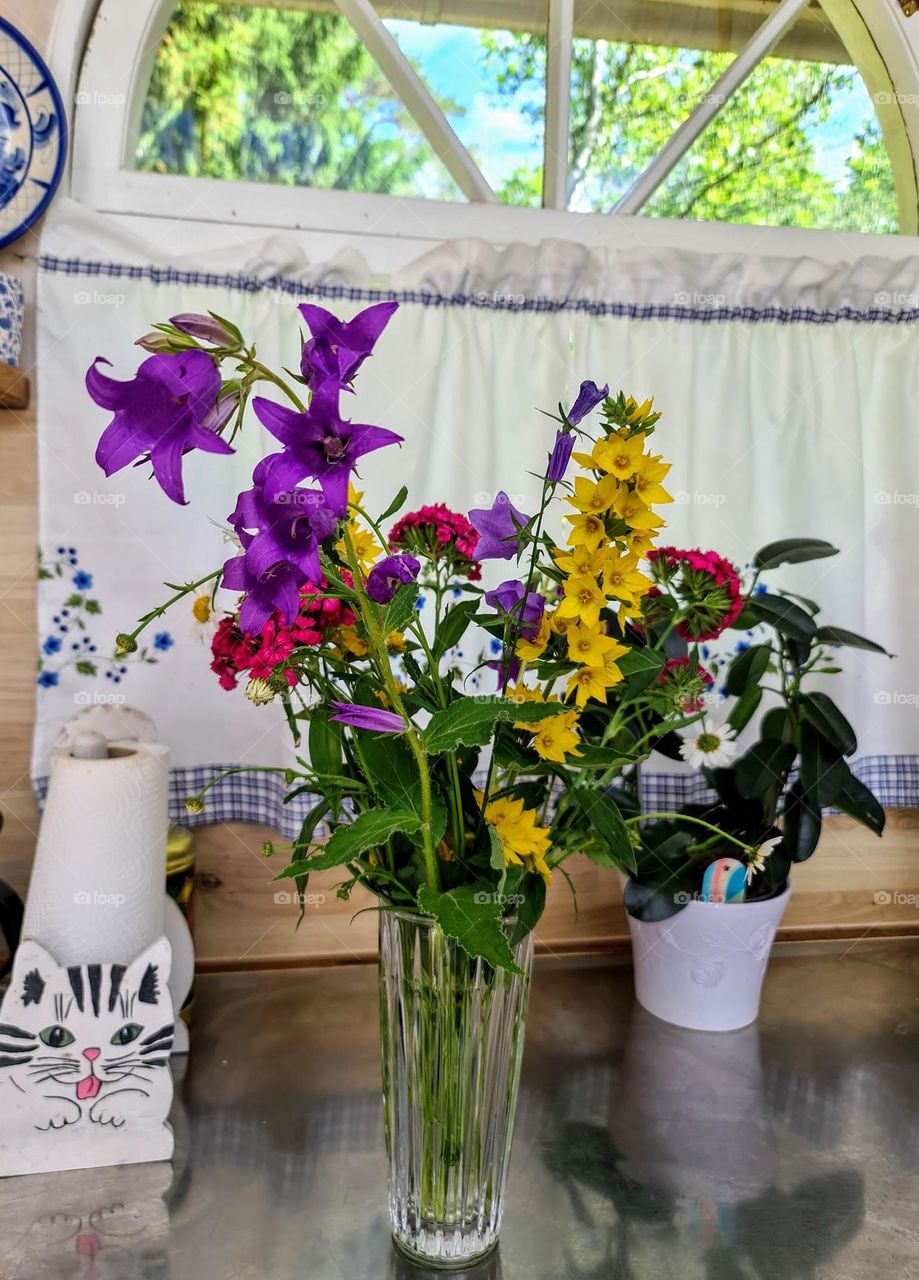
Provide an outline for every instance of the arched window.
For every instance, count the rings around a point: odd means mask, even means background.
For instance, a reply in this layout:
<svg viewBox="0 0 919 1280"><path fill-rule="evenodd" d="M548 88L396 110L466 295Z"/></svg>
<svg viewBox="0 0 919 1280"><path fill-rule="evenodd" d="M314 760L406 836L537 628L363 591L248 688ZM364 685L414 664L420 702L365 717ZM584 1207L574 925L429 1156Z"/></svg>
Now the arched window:
<svg viewBox="0 0 919 1280"><path fill-rule="evenodd" d="M458 205L507 206L469 230L499 239L581 234L580 219L540 223L535 210L875 232L916 232L916 95L899 88L855 0L626 0L614 7L573 0L283 0L234 5L221 0L103 0L79 83L74 193L98 207L149 213L187 207L190 218L320 227L334 206L347 230L386 216L366 197L385 196L425 202L420 237L456 234ZM906 24L893 5L873 22ZM319 193L353 193L330 205ZM132 42L139 52L132 63L123 57Z"/></svg>

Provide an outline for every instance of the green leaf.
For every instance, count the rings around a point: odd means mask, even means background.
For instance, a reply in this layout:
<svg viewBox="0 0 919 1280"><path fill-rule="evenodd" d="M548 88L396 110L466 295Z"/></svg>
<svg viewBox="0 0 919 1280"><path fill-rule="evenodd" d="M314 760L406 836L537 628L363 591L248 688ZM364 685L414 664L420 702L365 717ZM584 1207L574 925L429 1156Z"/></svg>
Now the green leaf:
<svg viewBox="0 0 919 1280"><path fill-rule="evenodd" d="M813 807L823 809L836 803L839 790L850 771L838 751L831 747L809 722L804 721L801 726L801 758L800 762L801 780L804 791L811 797Z"/></svg>
<svg viewBox="0 0 919 1280"><path fill-rule="evenodd" d="M799 779L791 787L786 797L782 822L783 848L793 862L802 862L809 858L815 850L821 833L822 817L820 809L812 804Z"/></svg>
<svg viewBox="0 0 919 1280"><path fill-rule="evenodd" d="M845 775L835 797L834 803L836 807L866 826L879 836L883 833L886 817L884 810L874 795L845 765Z"/></svg>
<svg viewBox="0 0 919 1280"><path fill-rule="evenodd" d="M623 697L630 698L635 696L654 682L666 664L666 655L654 650L637 648L629 651L616 660L616 665L626 678L623 693Z"/></svg>
<svg viewBox="0 0 919 1280"><path fill-rule="evenodd" d="M755 554L753 562L757 569L770 569L783 564L800 563L828 557L838 554L838 549L828 542L811 538L789 538L767 544Z"/></svg>
<svg viewBox="0 0 919 1280"><path fill-rule="evenodd" d="M328 840L321 853L316 854L301 862L292 863L274 879L288 878L308 872L317 871L345 865L368 849L380 847L395 832L412 835L421 830L421 821L411 812L376 809L361 813L349 825L337 828Z"/></svg>
<svg viewBox="0 0 919 1280"><path fill-rule="evenodd" d="M393 631L402 632L416 612L416 603L419 593L419 587L417 583L411 583L400 587L396 594L384 611L382 624L384 636Z"/></svg>
<svg viewBox="0 0 919 1280"><path fill-rule="evenodd" d="M421 789L416 762L409 748L402 741L382 736L362 735L360 742L355 744L367 781L392 809L412 812L421 822L422 814L422 802ZM438 791L434 787L432 794L431 838L435 845L442 839L446 825L446 810Z"/></svg>
<svg viewBox="0 0 919 1280"><path fill-rule="evenodd" d="M814 639L820 643L840 645L869 651L891 657L889 653L879 644L858 634L843 628L828 625L817 628Z"/></svg>
<svg viewBox="0 0 919 1280"><path fill-rule="evenodd" d="M737 789L742 797L752 799L762 795L771 788L782 785L788 772L794 763L797 753L793 744L780 741L767 739L754 744L735 767Z"/></svg>
<svg viewBox="0 0 919 1280"><path fill-rule="evenodd" d="M68 607L73 608L81 606L84 603L82 594L76 593L67 597L64 602L65 606Z"/></svg>
<svg viewBox="0 0 919 1280"><path fill-rule="evenodd" d="M380 524L394 515L401 509L407 498L409 490L407 486L402 486L390 504L382 514L378 517L377 524Z"/></svg>
<svg viewBox="0 0 919 1280"><path fill-rule="evenodd" d="M503 846L497 831L489 822L485 826L489 841L490 849L489 866L500 873L504 873L506 865Z"/></svg>
<svg viewBox="0 0 919 1280"><path fill-rule="evenodd" d="M807 643L813 640L816 630L816 626L811 615L799 606L782 596L765 594L754 596L748 603L748 610L758 622L764 623L773 627L784 636Z"/></svg>
<svg viewBox="0 0 919 1280"><path fill-rule="evenodd" d="M454 939L463 950L473 958L480 957L495 968L502 968L514 974L522 974L522 970L516 965L510 945L503 926L501 903L495 889L487 882L481 881L471 885L465 884L444 893L435 893L424 885L419 888L417 897L419 908L436 920L445 934Z"/></svg>
<svg viewBox="0 0 919 1280"><path fill-rule="evenodd" d="M434 714L424 733L425 745L431 755L455 749L460 744L468 746L484 746L490 739L495 725L499 722L514 722L535 723L559 713L562 708L556 703L517 702L499 697L489 698L462 697L457 699L448 707Z"/></svg>
<svg viewBox="0 0 919 1280"><path fill-rule="evenodd" d="M92 599L87 599L84 606L86 614L97 615L102 613L101 606L98 600Z"/></svg>
<svg viewBox="0 0 919 1280"><path fill-rule="evenodd" d="M547 893L545 881L537 874L527 874L516 891L522 899L517 905L517 922L510 939L511 947L515 946L529 933L535 928L544 911Z"/></svg>
<svg viewBox="0 0 919 1280"><path fill-rule="evenodd" d="M94 676L97 674L97 668L94 662L82 660L75 663L75 669L79 675Z"/></svg>
<svg viewBox="0 0 919 1280"><path fill-rule="evenodd" d="M342 755L342 726L329 720L328 714L323 713L312 714L309 722L308 739L308 747L310 763L316 772L322 774L336 774L341 767Z"/></svg>
<svg viewBox="0 0 919 1280"><path fill-rule="evenodd" d="M733 659L728 670L725 685L727 694L740 697L750 686L757 686L768 668L772 655L771 645L762 644L749 647Z"/></svg>
<svg viewBox="0 0 919 1280"><path fill-rule="evenodd" d="M802 711L805 718L830 744L845 755L851 755L857 748L857 739L854 729L832 700L824 692L817 691L802 694L800 699Z"/></svg>
<svg viewBox="0 0 919 1280"><path fill-rule="evenodd" d="M477 610L478 600L466 600L450 608L443 618L436 632L432 648L435 655L439 656L455 646L462 637L472 620Z"/></svg>
<svg viewBox="0 0 919 1280"><path fill-rule="evenodd" d="M585 846L584 853L598 865L635 872L636 867L635 856L630 833L615 802L607 794L576 786L569 793L575 800L581 811L602 838L606 846Z"/></svg>
<svg viewBox="0 0 919 1280"><path fill-rule="evenodd" d="M749 723L759 706L763 696L763 688L756 684L751 684L736 702L728 716L727 723L737 734Z"/></svg>
<svg viewBox="0 0 919 1280"><path fill-rule="evenodd" d="M787 720L787 710L783 707L774 707L764 714L760 727L760 738L784 739Z"/></svg>

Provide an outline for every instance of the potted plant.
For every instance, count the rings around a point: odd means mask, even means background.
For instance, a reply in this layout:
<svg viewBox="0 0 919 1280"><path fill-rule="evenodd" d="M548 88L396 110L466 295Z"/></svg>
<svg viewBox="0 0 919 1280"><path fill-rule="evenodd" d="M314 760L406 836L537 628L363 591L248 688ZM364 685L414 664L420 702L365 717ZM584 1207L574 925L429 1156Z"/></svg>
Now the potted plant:
<svg viewBox="0 0 919 1280"><path fill-rule="evenodd" d="M780 566L835 555L835 547L815 539L784 539L759 550L745 586L733 565L714 553L660 548L648 557L657 588L645 598L643 625L650 638L665 636L670 658L659 679L660 710L665 715L673 701L700 717L681 737L667 728L654 744L659 753L688 760L703 776L711 798L684 805L676 815L644 811L636 857L624 894L632 936L637 997L648 1010L679 1026L729 1031L756 1018L771 946L791 892L790 869L815 853L826 808L840 809L880 836L886 818L879 802L847 764L857 748L856 732L822 686L841 669L839 651L848 647L884 655L882 646L840 627L822 624L816 602L764 584L763 575ZM730 656L717 656L718 638L743 633ZM720 713L711 707L716 673L727 699ZM736 740L743 730L749 744L743 749Z"/></svg>
<svg viewBox="0 0 919 1280"><path fill-rule="evenodd" d="M408 1256L434 1266L467 1265L494 1247L500 1224L519 1075L535 927L552 877L579 850L604 867L636 872L634 818L624 818L609 791L611 783L650 751L653 741L687 719L676 703L661 711L653 680L664 665L663 637L628 629L652 583L640 567L662 522L654 507L671 499L660 484L669 468L648 444L658 417L650 407L585 381L573 405L559 408L536 511L524 513L502 493L466 517L437 504L394 519L407 499L404 487L379 513L371 513L350 483L359 460L401 442L395 432L344 418L356 375L397 307L380 302L345 323L317 305L299 307L308 331L297 376L267 368L234 324L215 315L178 315L139 341L150 354L127 383L112 378L95 362L86 376L91 398L112 414L96 452L106 475L143 460L170 499L183 503L182 458L192 448L226 455L251 409L279 446L260 461L228 520L235 546L228 562L194 582L170 586L172 596L117 639L120 652L133 652L143 629L181 601L212 609L220 587L231 593L213 637L213 672L227 690L243 682L249 700L282 707L297 749L297 766L283 769L290 797L310 795L310 807L278 878L294 881L301 903L310 874L338 867L343 898L360 882L379 902L381 1040L392 1225L395 1241ZM457 665L456 647L474 623L484 629L497 689L485 695ZM504 562L504 580L489 591L479 583L483 561ZM619 746L621 724L628 719L654 726ZM565 510L565 545L549 536L552 510ZM585 447L573 485L566 477L578 438ZM426 625L417 608L422 589L433 603ZM199 812L217 776L187 803ZM259 382L268 384L272 398L252 395ZM582 743L582 720L597 739Z"/></svg>

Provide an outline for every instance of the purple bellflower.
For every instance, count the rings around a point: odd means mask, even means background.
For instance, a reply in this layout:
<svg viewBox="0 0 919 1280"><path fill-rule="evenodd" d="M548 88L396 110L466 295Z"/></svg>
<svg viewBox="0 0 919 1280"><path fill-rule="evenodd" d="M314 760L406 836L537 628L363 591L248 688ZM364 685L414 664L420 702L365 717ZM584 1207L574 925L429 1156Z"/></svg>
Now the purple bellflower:
<svg viewBox="0 0 919 1280"><path fill-rule="evenodd" d="M399 554L384 558L371 569L366 581L367 595L378 604L388 604L401 586L416 580L421 568L420 563L415 557L405 554Z"/></svg>
<svg viewBox="0 0 919 1280"><path fill-rule="evenodd" d="M536 634L542 619L545 608L545 596L532 592L528 593L524 603L524 584L519 580L510 580L501 584L495 589L486 593L484 597L486 603L497 611L514 619L515 624L514 633L526 639Z"/></svg>
<svg viewBox="0 0 919 1280"><path fill-rule="evenodd" d="M189 351L176 354L156 353L141 363L133 380L119 381L101 373L97 365L110 363L98 356L86 374L86 386L92 400L115 415L98 442L95 460L108 477L134 461L150 459L155 479L174 502L185 505L182 465L183 456L195 448L213 453L232 454L232 447L215 432L220 422L215 410L221 381L217 365L204 351Z"/></svg>
<svg viewBox="0 0 919 1280"><path fill-rule="evenodd" d="M313 335L303 346L301 358L301 372L311 391L315 391L326 381L330 380L339 386L349 383L365 359L372 354L375 343L398 306L397 302L384 302L367 307L349 322L344 322L322 307L311 304L301 304L298 309Z"/></svg>
<svg viewBox="0 0 919 1280"><path fill-rule="evenodd" d="M383 709L361 705L331 701L330 705L336 713L329 719L355 728L382 733L397 734L406 732L406 723L400 715Z"/></svg>
<svg viewBox="0 0 919 1280"><path fill-rule="evenodd" d="M247 635L258 635L274 612L279 612L287 623L292 623L299 610L299 587L303 578L289 561L280 561L271 566L265 573L259 574L249 560L247 553L227 560L223 568L222 585L245 596L240 609L239 622L241 631ZM244 547L251 541L251 536L243 533L240 538Z"/></svg>
<svg viewBox="0 0 919 1280"><path fill-rule="evenodd" d="M555 484L559 483L564 477L569 463L575 440L574 432L565 432L558 430L556 436L555 444L549 458L547 477L548 481Z"/></svg>
<svg viewBox="0 0 919 1280"><path fill-rule="evenodd" d="M314 393L309 408L302 414L257 396L252 403L259 420L284 446L284 452L267 457L263 480L268 498L289 491L307 477L319 481L329 505L338 516L345 516L350 473L361 457L387 445L401 443L402 437L384 428L345 421L340 417L338 404L340 388L332 382L324 382Z"/></svg>
<svg viewBox="0 0 919 1280"><path fill-rule="evenodd" d="M468 518L480 537L471 553L476 560L495 559L511 559L520 551L520 530L529 524L532 518L516 509L505 492L501 491L497 495L491 508L468 511Z"/></svg>
<svg viewBox="0 0 919 1280"><path fill-rule="evenodd" d="M581 383L578 395L568 412L566 416L569 423L576 426L600 403L605 399L609 392L608 384L601 389L592 381L586 380Z"/></svg>
<svg viewBox="0 0 919 1280"><path fill-rule="evenodd" d="M263 484L266 459L257 465L253 477L255 486L239 495L236 508L227 520L241 537L242 531L253 535L247 546L246 559L256 577L265 574L277 563L285 561L295 568L302 580L318 582L321 578L319 547L331 537L337 527L338 519L328 506L322 493L317 490L295 489L269 498Z"/></svg>

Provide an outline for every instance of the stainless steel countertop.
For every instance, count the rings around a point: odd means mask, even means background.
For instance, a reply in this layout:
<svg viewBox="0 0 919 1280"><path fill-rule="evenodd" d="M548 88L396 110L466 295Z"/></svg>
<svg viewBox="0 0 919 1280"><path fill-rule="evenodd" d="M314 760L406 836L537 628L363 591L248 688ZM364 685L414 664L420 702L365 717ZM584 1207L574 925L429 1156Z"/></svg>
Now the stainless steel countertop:
<svg viewBox="0 0 919 1280"><path fill-rule="evenodd" d="M842 1280L919 1280L919 943L864 943L845 954L779 956L772 962L760 1024L740 1032L709 1036L668 1027L633 1005L630 969L605 961L537 962L505 1223L498 1255L469 1276L490 1280ZM0 1278L6 1280L382 1280L425 1276L395 1256L389 1241L379 1084L375 970L359 968L210 976L200 979L192 1049L174 1118L178 1150L175 1163L7 1180L0 1184Z"/></svg>

